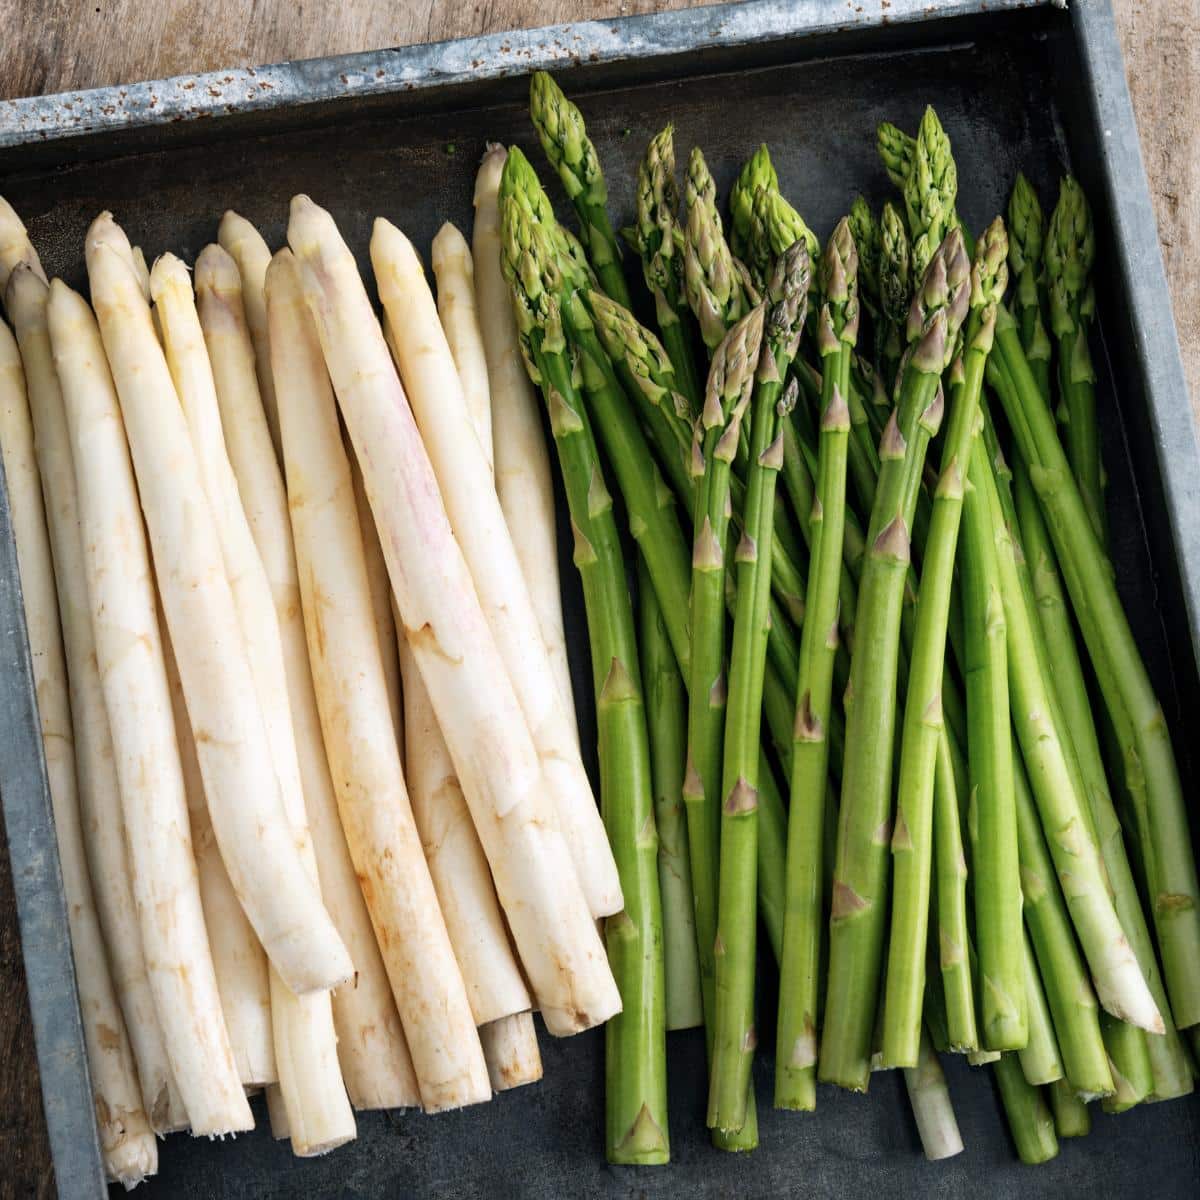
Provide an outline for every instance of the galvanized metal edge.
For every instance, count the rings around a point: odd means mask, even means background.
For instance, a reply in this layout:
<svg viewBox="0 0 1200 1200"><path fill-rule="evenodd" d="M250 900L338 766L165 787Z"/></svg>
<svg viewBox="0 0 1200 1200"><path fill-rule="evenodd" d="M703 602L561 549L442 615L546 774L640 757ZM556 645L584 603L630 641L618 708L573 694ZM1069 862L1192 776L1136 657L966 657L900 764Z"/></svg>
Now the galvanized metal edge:
<svg viewBox="0 0 1200 1200"><path fill-rule="evenodd" d="M1151 427L1184 595L1194 657L1200 665L1200 473L1200 453L1151 198L1111 0L1071 0L1072 21L1083 70L1088 82L1096 125L1096 145L1118 236L1114 239L1123 286L1129 299L1136 356L1152 400L1143 415Z"/></svg>
<svg viewBox="0 0 1200 1200"><path fill-rule="evenodd" d="M37 1056L42 1076L43 1104L59 1200L100 1200L106 1193L68 929L66 907L41 736L20 581L3 468L0 461L0 676L5 682L0 691L0 793L13 873L13 882Z"/></svg>
<svg viewBox="0 0 1200 1200"><path fill-rule="evenodd" d="M357 97L412 91L582 63L595 63L688 53L704 44L725 47L888 24L905 24L1048 5L1055 0L748 0L680 11L580 23L253 68L243 68L24 99L0 101L0 148L123 128L133 128L320 103L351 95Z"/></svg>

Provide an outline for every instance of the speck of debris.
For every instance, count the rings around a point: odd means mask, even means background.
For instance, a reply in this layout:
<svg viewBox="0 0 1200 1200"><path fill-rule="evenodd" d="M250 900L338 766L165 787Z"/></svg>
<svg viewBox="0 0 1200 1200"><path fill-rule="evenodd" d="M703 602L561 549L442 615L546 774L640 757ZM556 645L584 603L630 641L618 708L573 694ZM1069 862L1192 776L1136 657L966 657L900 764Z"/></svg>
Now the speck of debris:
<svg viewBox="0 0 1200 1200"><path fill-rule="evenodd" d="M349 85L349 80L348 75L344 73L339 75L340 82L344 85Z"/></svg>
<svg viewBox="0 0 1200 1200"><path fill-rule="evenodd" d="M215 98L219 98L222 94L220 88L214 85L209 87L207 91L209 95Z"/></svg>
<svg viewBox="0 0 1200 1200"><path fill-rule="evenodd" d="M457 147L454 142L450 142L445 145L444 150L447 156L454 156L457 152Z"/></svg>
<svg viewBox="0 0 1200 1200"><path fill-rule="evenodd" d="M627 138L631 136L633 132L631 128L627 127L622 130L621 136L624 138Z"/></svg>
<svg viewBox="0 0 1200 1200"><path fill-rule="evenodd" d="M375 72L375 76L377 79L385 77L385 72L383 68L377 68Z"/></svg>
<svg viewBox="0 0 1200 1200"><path fill-rule="evenodd" d="M192 90L195 86L195 81L190 81L182 84L182 90Z"/></svg>

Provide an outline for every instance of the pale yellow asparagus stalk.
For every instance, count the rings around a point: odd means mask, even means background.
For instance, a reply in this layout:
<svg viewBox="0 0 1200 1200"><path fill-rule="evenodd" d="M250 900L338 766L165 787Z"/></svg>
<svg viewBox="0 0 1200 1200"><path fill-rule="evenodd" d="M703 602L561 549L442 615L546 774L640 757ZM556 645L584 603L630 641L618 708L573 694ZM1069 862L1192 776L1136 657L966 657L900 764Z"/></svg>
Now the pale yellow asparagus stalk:
<svg viewBox="0 0 1200 1200"><path fill-rule="evenodd" d="M28 634L85 1043L103 1161L107 1177L130 1187L157 1171L157 1148L142 1100L129 1038L109 971L84 849L77 791L71 708L83 698L77 688L70 695L62 639L65 634L68 651L78 650L78 624L91 621L87 608L76 605L67 587L57 600L53 559L62 574L80 554L73 499L51 495L49 539L34 449L35 440L17 346L7 326L0 320L0 440ZM44 342L44 283L25 262L13 269L5 300L28 361L38 460L52 471L44 483L46 491L72 473L57 387L44 345L36 347L30 363L29 343ZM37 291L31 296L21 276Z"/></svg>
<svg viewBox="0 0 1200 1200"><path fill-rule="evenodd" d="M132 263L144 296L149 302L150 298L150 272L144 255L140 246L132 246L131 251Z"/></svg>
<svg viewBox="0 0 1200 1200"><path fill-rule="evenodd" d="M543 1070L532 1012L523 1012L506 1017L480 1027L479 1032L493 1089L498 1092L533 1083L542 1078Z"/></svg>
<svg viewBox="0 0 1200 1200"><path fill-rule="evenodd" d="M200 769L175 658L160 606L159 628L190 822L190 828L206 928L227 1031L239 1078L246 1088L276 1085L279 1078L274 1045L267 958L237 898L220 855L207 806Z"/></svg>
<svg viewBox="0 0 1200 1200"><path fill-rule="evenodd" d="M476 306L474 271L471 249L463 235L451 222L445 222L431 243L431 264L437 287L437 311L459 377L470 418L489 468L493 472L493 436L491 403L487 364Z"/></svg>
<svg viewBox="0 0 1200 1200"><path fill-rule="evenodd" d="M26 263L41 282L48 282L37 253L28 236L23 222L5 199L0 195L0 301L4 297L11 272L20 263Z"/></svg>
<svg viewBox="0 0 1200 1200"><path fill-rule="evenodd" d="M167 620L172 634L214 829L232 883L270 959L297 994L330 988L350 977L353 967L302 861L287 818L217 536L214 519L168 367L153 330L149 310L127 258L112 248L128 242L107 213L93 221L86 243L89 276L102 337L120 401Z"/></svg>
<svg viewBox="0 0 1200 1200"><path fill-rule="evenodd" d="M539 400L523 365L509 291L500 266L499 184L507 154L503 146L490 146L481 163L474 193L475 217L472 239L476 305L486 358L492 415L492 430L496 488L529 591L548 656L561 693L565 713L577 736L573 695L563 626L552 477Z"/></svg>
<svg viewBox="0 0 1200 1200"><path fill-rule="evenodd" d="M410 648L402 643L400 657L404 689L408 773L407 777L414 816L448 932L466 987L476 1025L481 1026L531 1007L530 997L513 954L487 864L447 748Z"/></svg>
<svg viewBox="0 0 1200 1200"><path fill-rule="evenodd" d="M406 744L402 695L402 680L399 661L397 623L394 616L390 580L359 467L348 437L342 441L350 464L356 510L362 535L364 556L367 572L373 618L380 650L388 705L403 762Z"/></svg>
<svg viewBox="0 0 1200 1200"><path fill-rule="evenodd" d="M620 1009L620 997L564 839L558 831L537 752L444 509L434 473L353 258L329 216L304 196L292 199L289 239L298 261L308 306L314 314L325 360L360 463L403 626L448 745L525 971L550 1033L563 1036L602 1023Z"/></svg>
<svg viewBox="0 0 1200 1200"><path fill-rule="evenodd" d="M415 827L387 705L348 462L341 445L332 390L311 344L297 368L294 385L277 393L306 634L322 729L347 841L365 895L406 1034L424 1109L434 1111L485 1101L492 1093L467 997ZM283 298L299 293L291 256L281 252L268 271L268 293Z"/></svg>
<svg viewBox="0 0 1200 1200"><path fill-rule="evenodd" d="M208 943L190 837L186 799L157 619L152 570L122 416L97 322L84 300L56 279L49 292L48 323L70 433L92 626L119 782L131 878L146 969L171 1070L193 1134L211 1136L253 1128L253 1121L233 1060ZM126 286L136 292L136 282L119 256L102 252L108 270L125 274L126 283L112 289L99 269L92 284L114 345L124 336Z"/></svg>
<svg viewBox="0 0 1200 1200"><path fill-rule="evenodd" d="M417 254L408 239L392 224L377 218L370 247L375 277L399 357L401 377L436 476L457 542L462 549L486 617L538 750L560 827L594 917L610 915L622 909L620 882L613 855L546 652L523 573L466 402L463 389Z"/></svg>
<svg viewBox="0 0 1200 1200"><path fill-rule="evenodd" d="M195 273L199 313L215 384L225 441L242 505L268 581L277 621L304 800L324 902L354 962L356 976L333 992L333 1016L337 1034L337 1052L350 1101L357 1108L399 1108L418 1104L416 1082L399 1018L342 829L323 744L300 605L299 584L283 477L272 444L256 380L253 349L242 305L243 287L232 259L219 246L209 246L198 259ZM303 305L276 306L281 386L288 386L291 364L307 331Z"/></svg>
<svg viewBox="0 0 1200 1200"><path fill-rule="evenodd" d="M158 259L151 274L151 290L159 316L168 365L185 415L202 483L212 513L255 692L261 712L284 813L309 884L320 894L316 861L310 837L292 721L281 640L271 590L249 526L225 444L216 388L186 267L170 253ZM269 973L272 1035L279 1082L296 1155L318 1155L355 1137L355 1123L338 1065L331 999L327 990L295 995L273 965Z"/></svg>
<svg viewBox="0 0 1200 1200"><path fill-rule="evenodd" d="M107 952L110 972L132 1048L145 1112L156 1134L186 1127L187 1117L173 1080L149 984L129 872L119 784L95 650L82 541L79 535L78 499L64 399L54 361L48 321L48 289L34 273L19 270L13 278L14 297L7 305L17 327L37 437L37 450L50 521L66 654L76 748L80 820L95 904Z"/></svg>

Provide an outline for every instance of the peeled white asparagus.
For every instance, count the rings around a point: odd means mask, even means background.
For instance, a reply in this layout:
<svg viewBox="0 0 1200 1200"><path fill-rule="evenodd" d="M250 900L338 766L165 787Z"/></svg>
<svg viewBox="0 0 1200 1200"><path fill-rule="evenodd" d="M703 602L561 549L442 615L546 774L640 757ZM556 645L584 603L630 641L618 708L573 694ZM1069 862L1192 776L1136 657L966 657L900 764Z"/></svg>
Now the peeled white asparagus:
<svg viewBox="0 0 1200 1200"><path fill-rule="evenodd" d="M144 1109L155 1132L164 1133L187 1126L187 1115L174 1084L147 974L130 875L119 784L95 649L71 448L63 390L72 386L70 359L64 364L61 388L47 321L48 289L35 274L20 270L13 278L14 298L8 307L18 327L36 433L36 446L51 527L68 672L76 747L79 812L93 895L107 952L111 977L132 1047Z"/></svg>
<svg viewBox="0 0 1200 1200"><path fill-rule="evenodd" d="M622 909L620 882L615 861L546 652L523 573L464 397L463 390L418 257L410 242L394 225L377 218L370 246L375 276L399 358L401 376L457 540L466 559L480 601L537 748L560 826L594 917L609 915Z"/></svg>
<svg viewBox="0 0 1200 1200"><path fill-rule="evenodd" d="M276 1140L286 1140L290 1138L290 1130L286 1108L281 1090L278 1084L268 1085L265 1092L271 1136Z"/></svg>
<svg viewBox="0 0 1200 1200"><path fill-rule="evenodd" d="M441 324L458 373L467 407L490 471L493 470L493 440L491 403L486 360L476 307L474 272L471 250L461 232L451 222L445 222L431 243L431 264L437 284L437 309Z"/></svg>
<svg viewBox="0 0 1200 1200"><path fill-rule="evenodd" d="M10 274L18 263L25 262L42 282L46 282L46 277L36 251L28 237L24 224L6 200L0 195L0 300L4 297Z"/></svg>
<svg viewBox="0 0 1200 1200"><path fill-rule="evenodd" d="M86 243L89 277L103 341L121 404L167 620L172 633L213 826L230 879L269 957L296 993L330 988L350 976L353 966L303 866L283 805L215 528L182 411L145 300L124 255L112 248L127 241L108 213L93 222Z"/></svg>
<svg viewBox="0 0 1200 1200"><path fill-rule="evenodd" d="M223 431L239 494L270 588L278 624L301 779L323 898L355 965L355 977L333 991L333 1009L338 1055L350 1100L355 1108L395 1108L419 1104L416 1082L398 1014L341 826L323 743L304 632L298 578L285 488L258 393L252 348L240 300L245 289L234 263L219 247L209 247L198 260L196 274L199 313L215 381ZM291 306L276 304L270 318L276 325L281 348L280 387L288 387L308 315L301 300Z"/></svg>
<svg viewBox="0 0 1200 1200"><path fill-rule="evenodd" d="M169 637L160 609L159 626L189 815L192 842L205 921L226 1026L240 1081L247 1088L277 1083L278 1077L274 1044L267 959L233 889L219 851L210 818L181 683Z"/></svg>
<svg viewBox="0 0 1200 1200"><path fill-rule="evenodd" d="M48 321L70 431L93 632L120 787L130 869L146 968L172 1073L194 1135L218 1135L254 1127L233 1060L208 943L190 837L185 794L159 632L150 560L120 408L95 319L84 299L56 279L49 290ZM110 307L107 319L118 322L122 317Z"/></svg>
<svg viewBox="0 0 1200 1200"><path fill-rule="evenodd" d="M108 968L101 931L92 896L78 807L71 707L58 612L71 624L90 621L86 606L81 613L68 599L57 602L51 544L58 546L78 536L68 507L55 501L49 538L34 449L35 440L17 345L7 326L0 320L0 440L21 583L55 829L96 1118L106 1175L130 1187L157 1171L157 1146L144 1108L127 1031ZM30 372L37 431L38 459L51 461L57 479L62 467L61 404L56 383L45 375L43 362ZM30 324L44 319L44 284L27 264L19 264L11 274L6 303L22 342L28 345ZM39 301L23 296L22 275L39 290L42 315L29 312ZM56 425L51 448L43 448L43 432Z"/></svg>
<svg viewBox="0 0 1200 1200"><path fill-rule="evenodd" d="M277 463L283 464L274 381L271 367L265 294L265 278L271 255L268 245L253 224L232 210L227 210L220 221L217 241L235 262L241 279L245 321L248 326L254 349L254 367L261 401Z"/></svg>
<svg viewBox="0 0 1200 1200"><path fill-rule="evenodd" d="M502 1018L481 1027L479 1031L493 1089L498 1092L535 1082L542 1078L543 1071L532 1012L527 1011Z"/></svg>
<svg viewBox="0 0 1200 1200"><path fill-rule="evenodd" d="M144 255L140 246L132 246L131 251L131 257L134 269L144 297L150 301L150 272Z"/></svg>
<svg viewBox="0 0 1200 1200"><path fill-rule="evenodd" d="M474 198L475 218L472 236L476 306L486 356L492 415L493 449L497 492L536 613L538 624L571 727L578 736L562 613L552 476L539 402L522 362L509 290L501 269L498 189L507 152L503 146L490 146L478 170Z"/></svg>
<svg viewBox="0 0 1200 1200"><path fill-rule="evenodd" d="M405 709L407 779L414 817L449 935L464 980L476 1025L480 1026L529 1009L532 1003L511 947L488 865L426 689L409 646L399 645Z"/></svg>
<svg viewBox="0 0 1200 1200"><path fill-rule="evenodd" d="M185 416L201 478L215 524L253 684L267 732L268 745L286 818L308 880L319 896L319 880L307 822L278 623L267 577L250 529L226 449L213 376L187 270L172 254L158 259L151 275L151 289L160 321L167 361ZM331 1000L327 990L298 995L290 991L273 964L268 973L275 1063L296 1154L303 1156L322 1153L355 1137L355 1124L338 1066ZM204 263L198 262L197 274L205 273ZM226 258L218 246L209 249Z"/></svg>
<svg viewBox="0 0 1200 1200"><path fill-rule="evenodd" d="M356 449L404 627L453 759L520 956L549 1030L557 1036L577 1032L605 1021L620 1009L620 996L544 784L542 766L444 509L433 471L352 256L328 214L301 195L292 200L289 235L337 397Z"/></svg>
<svg viewBox="0 0 1200 1200"><path fill-rule="evenodd" d="M323 733L343 826L400 1014L425 1110L434 1111L490 1100L491 1090L470 1007L414 825L387 704L348 463L341 444L333 395L310 331L304 341L294 346L293 385L277 390L290 506L311 666ZM281 251L268 270L270 300L295 304L300 291L292 258Z"/></svg>
<svg viewBox="0 0 1200 1200"><path fill-rule="evenodd" d="M372 611L380 649L389 709L391 714L397 742L403 763L406 751L406 744L397 630L387 569L362 477L348 437L342 440L350 466L356 510L362 535L364 556L367 572Z"/></svg>

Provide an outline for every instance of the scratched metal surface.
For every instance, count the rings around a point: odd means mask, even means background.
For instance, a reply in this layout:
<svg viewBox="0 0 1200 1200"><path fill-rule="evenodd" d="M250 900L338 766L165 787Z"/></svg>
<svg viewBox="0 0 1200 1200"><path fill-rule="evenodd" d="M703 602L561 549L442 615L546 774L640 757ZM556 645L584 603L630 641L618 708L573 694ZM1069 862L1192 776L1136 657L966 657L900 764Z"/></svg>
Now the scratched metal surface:
<svg viewBox="0 0 1200 1200"><path fill-rule="evenodd" d="M1115 273L1102 295L1101 403L1118 574L1137 634L1172 722L1189 790L1196 784L1181 716L1200 700L1187 611L1200 566L1181 532L1200 475L1193 438L1181 436L1170 359L1174 336L1169 320L1146 330L1155 263L1147 258L1154 222L1139 208L1135 131L1105 61L1107 0L1082 0L1083 16L1044 11L969 16L987 4L953 3L953 19L917 25L925 5L896 0L888 26L877 7L767 0L744 6L608 23L488 41L424 49L428 76L384 54L284 67L292 93L268 96L236 74L223 84L246 98L213 96L209 120L188 109L161 123L138 103L188 104L205 80L125 90L129 112L100 113L102 130L80 134L92 117L17 149L28 130L0 105L0 188L25 218L47 268L80 285L82 233L100 206L109 207L150 257L169 248L190 261L214 235L220 210L234 206L280 244L290 195L303 189L332 211L364 266L371 219L386 214L424 246L447 218L468 229L474 167L487 141L518 142L542 165L523 105L529 62L564 59L564 83L579 98L608 172L615 216L628 217L634 166L650 134L672 119L680 160L699 143L724 189L753 143L768 140L785 190L820 234L826 234L860 188L875 202L889 193L873 150L873 125L885 117L913 129L926 102L936 104L956 148L963 219L976 228L1001 209L1017 166L1029 173L1047 202L1064 163L1080 171L1096 205L1103 265ZM770 1054L757 1065L762 1148L753 1155L727 1158L710 1149L703 1127L705 1077L700 1034L670 1035L672 1167L637 1171L603 1164L603 1036L596 1032L562 1042L542 1037L545 1082L456 1115L361 1114L358 1141L324 1160L301 1162L271 1140L261 1105L258 1131L231 1144L210 1145L175 1136L162 1146L160 1176L142 1190L147 1197L474 1197L774 1196L920 1192L929 1196L1194 1195L1199 1169L1200 1100L1177 1101L1113 1118L1097 1113L1091 1138L1064 1142L1059 1160L1035 1170L1017 1164L990 1076L952 1061L947 1072L967 1151L945 1164L924 1162L898 1074L877 1074L866 1099L823 1088L815 1117L773 1112ZM586 745L594 745L581 600L569 568L564 601ZM92 1182L59 1158L62 1194L94 1196ZM762 1045L773 1045L774 979L763 972ZM44 1085L53 1092L58 1064L42 1059ZM1150 335L1167 341L1153 360L1144 353ZM1097 137L1097 121L1116 136L1115 147Z"/></svg>

